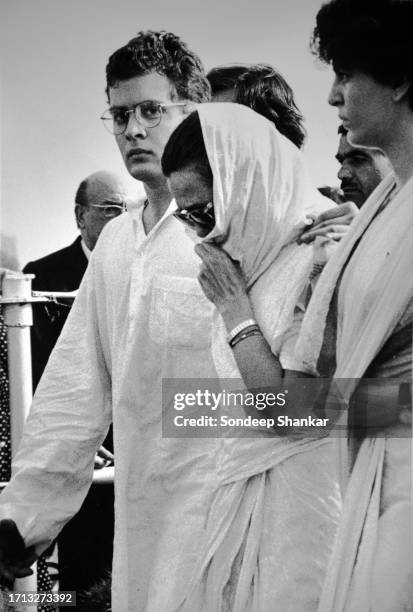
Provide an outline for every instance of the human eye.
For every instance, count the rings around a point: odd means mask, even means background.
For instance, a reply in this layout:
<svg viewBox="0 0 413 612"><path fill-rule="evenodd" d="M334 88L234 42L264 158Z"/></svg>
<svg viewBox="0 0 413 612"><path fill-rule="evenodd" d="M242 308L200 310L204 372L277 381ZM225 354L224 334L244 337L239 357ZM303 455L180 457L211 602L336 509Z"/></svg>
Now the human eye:
<svg viewBox="0 0 413 612"><path fill-rule="evenodd" d="M339 82L343 84L348 82L349 81L351 77L351 73L349 70L341 69L336 69L335 71L336 77Z"/></svg>
<svg viewBox="0 0 413 612"><path fill-rule="evenodd" d="M140 112L142 117L148 119L154 119L158 117L160 112L160 104L154 101L146 101L140 104Z"/></svg>
<svg viewBox="0 0 413 612"><path fill-rule="evenodd" d="M351 160L355 166L356 165L359 166L367 162L368 160L368 159L365 155L361 154L357 154L357 155L352 156Z"/></svg>
<svg viewBox="0 0 413 612"><path fill-rule="evenodd" d="M127 113L126 109L122 109L118 108L120 109L111 109L111 113L112 119L114 124L118 126L123 126L127 120Z"/></svg>
<svg viewBox="0 0 413 612"><path fill-rule="evenodd" d="M108 217L113 217L117 216L122 212L122 208L119 206L114 206L109 205L104 208L105 216Z"/></svg>

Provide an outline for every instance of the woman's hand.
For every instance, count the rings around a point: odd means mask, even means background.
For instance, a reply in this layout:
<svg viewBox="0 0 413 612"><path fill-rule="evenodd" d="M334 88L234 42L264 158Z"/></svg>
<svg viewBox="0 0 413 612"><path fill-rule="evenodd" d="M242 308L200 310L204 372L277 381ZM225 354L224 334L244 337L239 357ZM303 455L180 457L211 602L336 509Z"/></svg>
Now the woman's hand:
<svg viewBox="0 0 413 612"><path fill-rule="evenodd" d="M202 261L201 267L198 279L205 296L212 302L223 317L227 327L233 327L239 322L253 317L253 311L247 293L246 284L238 263L233 260L219 247L210 243L202 243L195 246L195 251Z"/></svg>
<svg viewBox="0 0 413 612"><path fill-rule="evenodd" d="M114 465L114 455L103 446L101 446L98 450L95 456L94 463L94 470Z"/></svg>
<svg viewBox="0 0 413 612"><path fill-rule="evenodd" d="M349 229L350 225L359 212L359 210L355 203L351 202L346 202L329 209L318 216L315 220L313 224L309 229L302 233L297 242L302 243L311 244L318 236L328 238L335 241L340 241Z"/></svg>

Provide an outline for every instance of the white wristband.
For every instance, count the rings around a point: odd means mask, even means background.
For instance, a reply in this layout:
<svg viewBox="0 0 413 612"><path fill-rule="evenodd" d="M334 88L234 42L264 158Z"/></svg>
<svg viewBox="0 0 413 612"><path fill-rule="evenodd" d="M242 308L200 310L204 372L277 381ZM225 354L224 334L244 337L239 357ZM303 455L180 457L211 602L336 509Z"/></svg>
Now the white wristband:
<svg viewBox="0 0 413 612"><path fill-rule="evenodd" d="M253 319L247 319L236 326L230 331L227 337L227 341L230 342L235 338L235 336L245 329L253 325L257 325L257 322Z"/></svg>

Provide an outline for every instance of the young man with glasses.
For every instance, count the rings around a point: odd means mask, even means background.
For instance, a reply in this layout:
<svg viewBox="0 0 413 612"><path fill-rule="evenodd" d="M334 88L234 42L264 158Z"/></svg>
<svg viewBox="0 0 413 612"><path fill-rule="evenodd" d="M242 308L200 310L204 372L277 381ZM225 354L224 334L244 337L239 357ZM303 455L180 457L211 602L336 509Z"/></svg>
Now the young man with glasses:
<svg viewBox="0 0 413 612"><path fill-rule="evenodd" d="M113 571L112 610L116 612L143 610L170 611L177 607L188 583L204 526L199 506L208 484L200 472L214 473L216 439L162 438L162 382L167 378L195 379L216 377L210 349L212 306L203 295L197 280L199 261L183 225L171 215L175 210L161 167L161 156L170 134L187 113L191 104L208 100L210 89L199 58L173 33L144 31L111 56L107 67L107 91L109 108L101 118L115 137L129 173L144 184L146 198L105 227L95 249L67 323L47 367L33 404L22 447L16 458L15 477L2 494L0 518L13 518L24 541L8 521L0 526L0 573L10 578L27 574L29 563L61 529L65 522L78 510L90 483L94 455L113 417L116 464L115 538Z"/></svg>

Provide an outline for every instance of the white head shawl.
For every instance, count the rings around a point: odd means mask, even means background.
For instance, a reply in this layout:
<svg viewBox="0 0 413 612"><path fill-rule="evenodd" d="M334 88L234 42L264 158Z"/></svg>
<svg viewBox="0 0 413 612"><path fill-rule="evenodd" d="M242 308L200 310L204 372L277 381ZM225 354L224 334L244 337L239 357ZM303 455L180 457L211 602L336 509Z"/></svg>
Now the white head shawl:
<svg viewBox="0 0 413 612"><path fill-rule="evenodd" d="M199 114L206 148L214 179L214 205L216 224L208 239L215 237L232 257L240 262L249 285L253 284L275 259L282 248L295 241L305 227L306 216L319 214L323 210L334 205L310 185L302 155L298 148L276 130L272 123L245 106L228 103L201 104L197 109Z"/></svg>
<svg viewBox="0 0 413 612"><path fill-rule="evenodd" d="M280 338L291 321L293 312L311 267L311 248L294 242L306 226L306 217L315 216L335 205L323 196L310 184L302 155L298 148L276 130L272 123L245 106L228 103L199 104L198 109L206 149L213 175L213 196L216 225L205 240L215 239L232 258L239 261L249 288L253 287L250 296L253 302L256 317L266 338L274 352L278 353L279 345L274 341ZM256 282L271 268L271 274L266 276L265 288Z"/></svg>

